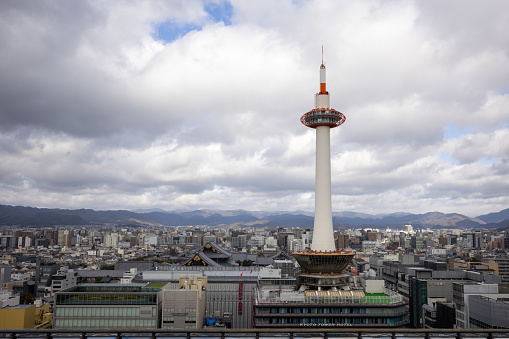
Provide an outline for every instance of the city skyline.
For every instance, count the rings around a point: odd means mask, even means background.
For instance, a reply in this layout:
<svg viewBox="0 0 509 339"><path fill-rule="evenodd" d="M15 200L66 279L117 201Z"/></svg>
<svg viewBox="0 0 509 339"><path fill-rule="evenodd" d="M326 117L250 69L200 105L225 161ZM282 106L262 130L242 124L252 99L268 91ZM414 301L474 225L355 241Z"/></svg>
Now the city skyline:
<svg viewBox="0 0 509 339"><path fill-rule="evenodd" d="M322 44L328 73L327 86L332 95L331 106L347 115L345 127L331 134L332 210L377 213L438 211L460 213L472 217L509 208L509 77L509 3L502 1L431 1L427 2L377 1L357 3L331 1L231 2L224 1L138 2L5 1L0 3L0 74L3 85L0 94L0 204L55 208L129 209L158 208L168 210L191 209L313 211L315 131L302 128L299 118L312 108Z"/></svg>

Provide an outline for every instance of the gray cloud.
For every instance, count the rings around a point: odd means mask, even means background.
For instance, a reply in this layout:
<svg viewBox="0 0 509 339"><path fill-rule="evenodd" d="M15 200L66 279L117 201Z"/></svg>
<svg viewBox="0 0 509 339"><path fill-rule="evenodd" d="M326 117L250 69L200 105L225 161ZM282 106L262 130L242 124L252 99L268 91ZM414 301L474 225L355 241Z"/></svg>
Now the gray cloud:
<svg viewBox="0 0 509 339"><path fill-rule="evenodd" d="M313 210L314 133L300 124L300 115L313 108L313 94L317 91L321 44L325 45L328 85L332 106L346 114L347 123L331 132L334 209L376 212L440 210L482 214L507 207L509 95L509 62L507 41L509 6L503 1L422 2L375 1L370 3L326 2L235 3L230 26L212 21L200 1L173 2L141 1L114 2L6 1L0 3L0 130L0 188L2 203L54 207L119 208L159 207L164 208L239 208L273 210ZM170 42L159 41L154 28L164 23L177 28L190 24L199 27ZM470 133L444 137L444 129L452 124Z"/></svg>

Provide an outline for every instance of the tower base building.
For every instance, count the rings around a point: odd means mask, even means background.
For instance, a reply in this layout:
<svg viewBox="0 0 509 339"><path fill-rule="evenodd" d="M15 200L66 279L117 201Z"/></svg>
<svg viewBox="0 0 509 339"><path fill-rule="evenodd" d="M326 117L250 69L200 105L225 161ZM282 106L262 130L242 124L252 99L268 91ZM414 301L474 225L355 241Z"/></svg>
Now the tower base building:
<svg viewBox="0 0 509 339"><path fill-rule="evenodd" d="M397 293L384 289L382 293L374 290L341 290L343 284L335 285L328 281L332 277L326 276L320 284L322 288L327 284L332 285L330 290L312 290L300 291L277 284L276 278L271 285L265 281L260 281L253 302L253 328L301 328L305 327L322 328L406 328L409 322L406 308L407 304ZM341 282L349 281L351 277L341 278Z"/></svg>

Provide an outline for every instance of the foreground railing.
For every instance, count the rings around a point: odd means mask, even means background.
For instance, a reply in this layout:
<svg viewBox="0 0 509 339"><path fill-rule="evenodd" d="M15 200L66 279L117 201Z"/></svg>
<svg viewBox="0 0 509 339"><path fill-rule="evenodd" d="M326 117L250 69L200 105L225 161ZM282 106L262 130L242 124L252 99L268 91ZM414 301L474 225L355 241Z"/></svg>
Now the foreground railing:
<svg viewBox="0 0 509 339"><path fill-rule="evenodd" d="M250 338L257 339L281 338L297 339L322 338L326 339L331 338L366 339L372 338L395 339L417 338L432 339L442 339L446 338L459 339L480 338L493 339L498 338L509 339L509 329L343 329L321 328L291 329L230 329L214 328L188 331L176 330L78 330L38 330L32 329L0 330L0 337L13 339L32 338L51 339L55 338L70 339L104 338L119 339L145 339L181 338L189 339L193 338L246 339Z"/></svg>

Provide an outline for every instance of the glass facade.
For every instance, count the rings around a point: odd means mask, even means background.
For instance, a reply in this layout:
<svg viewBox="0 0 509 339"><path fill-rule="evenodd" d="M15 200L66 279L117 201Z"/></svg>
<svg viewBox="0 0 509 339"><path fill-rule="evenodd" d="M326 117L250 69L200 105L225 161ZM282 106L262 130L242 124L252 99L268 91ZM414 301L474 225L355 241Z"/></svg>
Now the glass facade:
<svg viewBox="0 0 509 339"><path fill-rule="evenodd" d="M344 115L340 112L333 109L314 109L309 112L305 114L301 117L301 123L308 127L315 128L318 126L326 126L335 127L343 124L346 119Z"/></svg>
<svg viewBox="0 0 509 339"><path fill-rule="evenodd" d="M125 327L130 328L158 328L158 317L157 306L149 307L136 307L132 306L120 307L108 307L70 306L56 306L54 317L55 315L54 328L121 328Z"/></svg>
<svg viewBox="0 0 509 339"><path fill-rule="evenodd" d="M334 306L328 307L321 307L316 305L310 306L298 306L293 305L284 307L257 307L255 313L255 327L271 327L280 325L293 326L319 326L340 327L344 326L361 327L404 327L408 322L405 305L401 305L394 307L383 307L379 308Z"/></svg>
<svg viewBox="0 0 509 339"><path fill-rule="evenodd" d="M66 329L79 328L159 328L159 288L148 288L138 285L123 285L95 284L77 286L55 294L54 328Z"/></svg>
<svg viewBox="0 0 509 339"><path fill-rule="evenodd" d="M56 303L59 305L153 305L157 303L157 293L113 293L115 294L107 293L63 293L56 295Z"/></svg>

